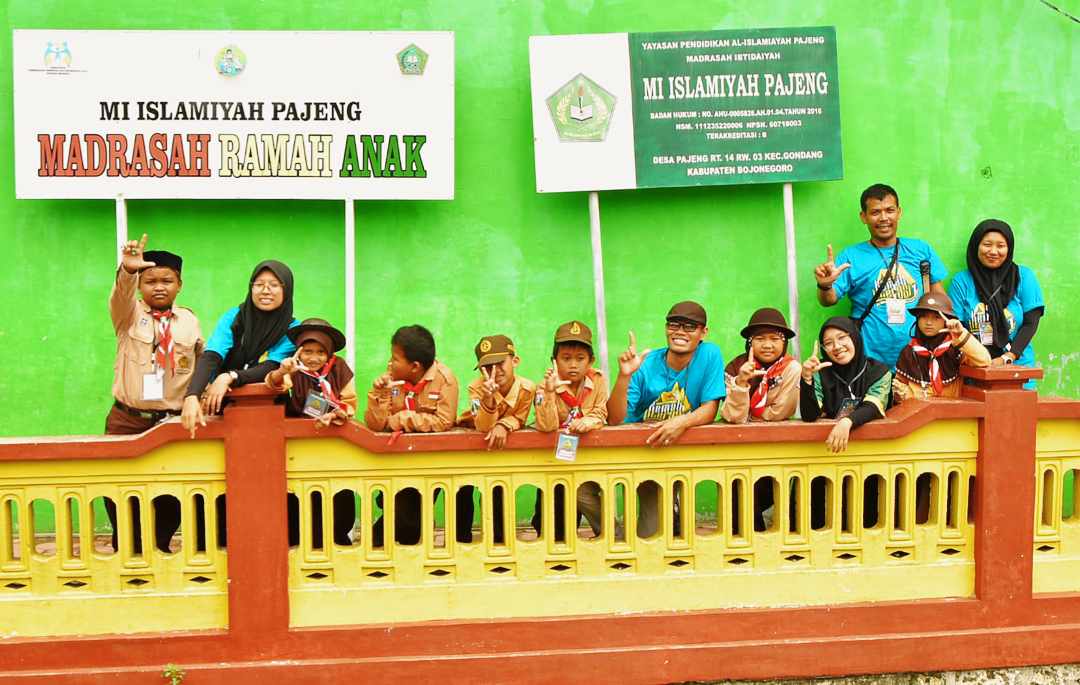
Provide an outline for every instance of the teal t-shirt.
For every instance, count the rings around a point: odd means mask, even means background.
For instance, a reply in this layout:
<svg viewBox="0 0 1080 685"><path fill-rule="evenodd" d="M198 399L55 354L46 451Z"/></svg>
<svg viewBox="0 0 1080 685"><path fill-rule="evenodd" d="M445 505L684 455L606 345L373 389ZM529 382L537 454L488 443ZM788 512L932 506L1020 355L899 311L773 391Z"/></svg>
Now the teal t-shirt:
<svg viewBox="0 0 1080 685"><path fill-rule="evenodd" d="M978 336L982 328L988 326L992 332L992 324L985 304L981 302L970 271L964 270L956 275L949 286L948 293L953 303L955 311L965 325L973 334ZM1025 313L1033 309L1045 306L1042 291L1033 271L1027 267L1018 264L1019 274L1019 281L1016 292L1005 309L1005 318L1009 328L1009 341L1013 340L1021 325ZM1016 364L1030 367L1035 365L1035 356L1033 345L1029 344L1018 356Z"/></svg>

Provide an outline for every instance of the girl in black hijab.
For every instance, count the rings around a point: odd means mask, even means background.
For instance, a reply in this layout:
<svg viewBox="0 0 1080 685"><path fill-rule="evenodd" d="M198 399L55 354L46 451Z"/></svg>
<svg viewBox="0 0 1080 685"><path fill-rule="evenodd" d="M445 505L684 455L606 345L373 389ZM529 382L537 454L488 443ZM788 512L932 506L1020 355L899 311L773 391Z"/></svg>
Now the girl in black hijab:
<svg viewBox="0 0 1080 685"><path fill-rule="evenodd" d="M267 260L257 265L252 273L246 298L240 305L229 310L219 320L198 361L185 397L182 415L183 425L194 435L196 423L204 423L204 414L214 414L220 411L223 398L229 389L253 382L262 382L265 376L296 350L286 334L289 328L299 323L293 316L293 274L286 264L273 260Z"/></svg>
<svg viewBox="0 0 1080 685"><path fill-rule="evenodd" d="M959 318L991 354L991 367L1014 363L1032 367L1036 361L1031 344L1044 311L1044 303L1041 289L1033 271L1014 262L1015 239L1009 223L995 219L986 219L976 226L969 240L966 257L968 269L957 274L950 285L949 292Z"/></svg>
<svg viewBox="0 0 1080 685"><path fill-rule="evenodd" d="M825 442L833 452L840 452L847 448L850 431L867 422L884 416L891 392L892 374L887 366L866 356L858 327L849 317L832 317L822 326L813 355L804 362L800 387L800 413L804 421L811 422L821 417L839 419ZM820 351L823 347L829 361L820 362Z"/></svg>

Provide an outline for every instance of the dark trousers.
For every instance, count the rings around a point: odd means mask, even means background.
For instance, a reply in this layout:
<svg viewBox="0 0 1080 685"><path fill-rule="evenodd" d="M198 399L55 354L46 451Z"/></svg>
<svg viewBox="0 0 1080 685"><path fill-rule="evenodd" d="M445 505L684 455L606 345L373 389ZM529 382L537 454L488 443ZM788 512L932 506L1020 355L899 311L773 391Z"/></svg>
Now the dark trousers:
<svg viewBox="0 0 1080 685"><path fill-rule="evenodd" d="M413 488L395 493L395 530L394 539L398 544L411 545L418 544L421 538L422 518L420 493ZM458 489L455 497L456 509L456 541L464 543L472 543L472 526L475 510L473 498L474 486L466 486ZM503 540L502 497L497 495L494 510L496 514L494 535L496 540ZM384 518L380 516L373 524L372 547L381 547L384 543ZM382 508L382 497L381 492L376 498L376 503Z"/></svg>
<svg viewBox="0 0 1080 685"><path fill-rule="evenodd" d="M180 526L181 516L181 508L179 500L170 496L159 496L152 499L154 510L155 545L160 551L168 553L171 539ZM130 414L113 406L106 418L105 433L109 435L130 435L142 433L155 425L154 421ZM142 554L141 542L142 537L140 512L137 503L131 513L134 554ZM105 497L104 504L112 529L112 544L114 551L118 551L117 520L117 505L110 499Z"/></svg>
<svg viewBox="0 0 1080 685"><path fill-rule="evenodd" d="M355 496L352 490L341 490L333 496L333 534L334 544L341 546L348 546L352 544L348 534L354 527L356 517ZM299 544L300 534L299 499L295 494L289 493L287 497L288 537L288 545L294 546ZM318 515L312 516L312 537L316 550L323 547L323 521L320 511Z"/></svg>

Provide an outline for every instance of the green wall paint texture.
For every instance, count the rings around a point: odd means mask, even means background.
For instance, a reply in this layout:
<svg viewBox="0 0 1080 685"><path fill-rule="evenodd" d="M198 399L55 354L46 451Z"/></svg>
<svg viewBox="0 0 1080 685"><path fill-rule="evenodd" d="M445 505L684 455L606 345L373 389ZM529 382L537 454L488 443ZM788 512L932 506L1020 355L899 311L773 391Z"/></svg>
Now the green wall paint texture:
<svg viewBox="0 0 1080 685"><path fill-rule="evenodd" d="M870 183L884 181L897 187L904 211L900 233L934 243L951 272L963 269L966 238L979 219L999 216L1012 224L1018 236L1017 261L1036 269L1048 307L1035 343L1047 393L1079 398L1080 243L1076 241L1080 174L1080 25L1036 0L888 0L871 6L851 0L607 2L582 0L542 2L393 3L297 2L224 3L194 0L174 6L118 0L108 6L79 0L4 3L5 28L349 30L453 30L456 34L456 199L448 202L357 202L357 375L360 388L386 367L390 334L400 325L420 322L434 330L441 358L467 383L474 365L473 346L483 334L505 332L517 341L524 376L541 378L556 325L571 318L595 322L586 194L536 194L533 163L527 42L529 35L831 25L837 30L845 179L795 185L801 331L808 342L826 316L848 310L817 306L811 272L830 242L837 248L867 238L858 216L858 194ZM11 436L101 433L109 404L115 343L106 306L114 268L114 204L109 201L15 201L13 179L11 33L0 44L0 182L0 285L0 433ZM779 184L604 192L600 197L612 359L634 329L641 347L663 346L663 314L678 299L699 299L710 312L710 336L729 358L743 347L737 332L757 306L787 308L782 198ZM178 302L196 310L208 335L219 315L242 299L251 266L265 258L283 259L296 271L296 315L325 317L343 327L343 203L327 201L130 201L129 232L185 256L184 289ZM1058 0L1061 8L1080 15L1080 0Z"/></svg>

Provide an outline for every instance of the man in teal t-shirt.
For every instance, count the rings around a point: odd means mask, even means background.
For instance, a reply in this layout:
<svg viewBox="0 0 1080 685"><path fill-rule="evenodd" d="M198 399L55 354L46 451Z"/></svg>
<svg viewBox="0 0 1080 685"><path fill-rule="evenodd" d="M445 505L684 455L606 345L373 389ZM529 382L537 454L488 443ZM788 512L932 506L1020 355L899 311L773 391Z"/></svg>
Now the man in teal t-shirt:
<svg viewBox="0 0 1080 685"><path fill-rule="evenodd" d="M944 264L931 246L922 240L897 237L897 231L902 212L896 191L888 185L874 184L862 192L860 219L869 229L870 240L847 247L834 260L831 244L827 249L827 261L815 267L818 301L825 306L833 306L846 295L850 298L852 306L851 317L857 320L863 318L861 332L867 355L891 367L895 367L900 351L909 342L915 319L908 309L923 295L923 282L920 271L921 263L929 264L930 292L945 294L941 284L948 274Z"/></svg>

